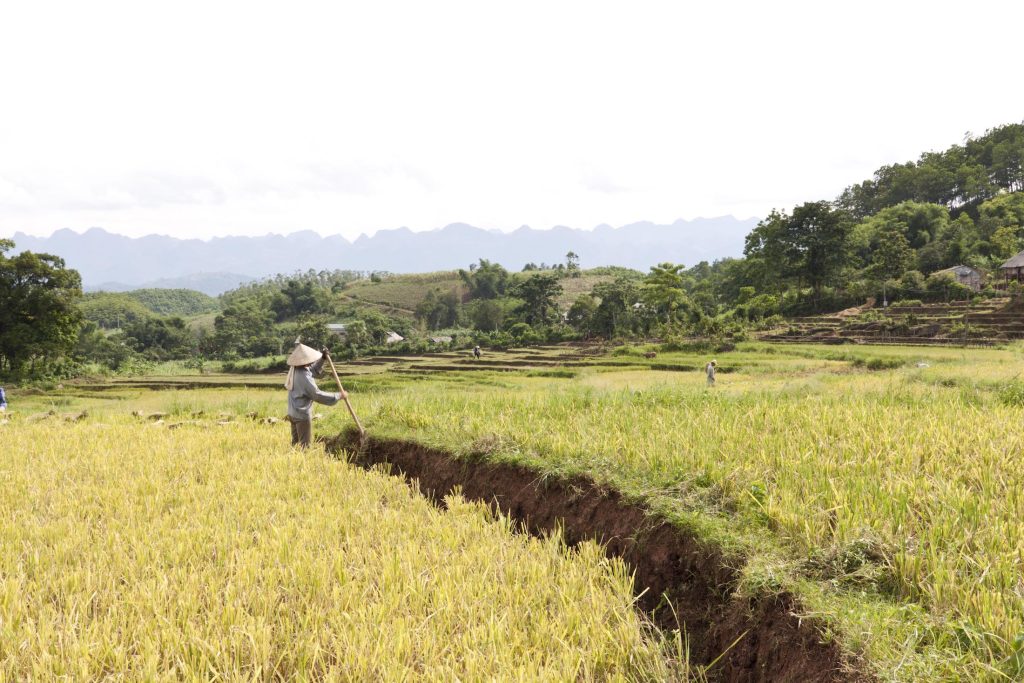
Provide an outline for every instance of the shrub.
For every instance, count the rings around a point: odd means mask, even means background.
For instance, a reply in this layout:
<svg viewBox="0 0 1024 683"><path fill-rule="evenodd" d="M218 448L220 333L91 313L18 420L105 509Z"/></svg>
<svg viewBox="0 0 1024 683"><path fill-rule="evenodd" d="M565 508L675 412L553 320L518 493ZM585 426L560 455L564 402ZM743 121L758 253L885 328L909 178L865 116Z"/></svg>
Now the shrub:
<svg viewBox="0 0 1024 683"><path fill-rule="evenodd" d="M929 299L937 301L962 300L970 298L973 294L973 290L969 287L958 282L951 273L934 273L926 279L926 289Z"/></svg>
<svg viewBox="0 0 1024 683"><path fill-rule="evenodd" d="M958 321L951 325L948 332L948 336L953 337L961 337L965 338L970 337L980 337L985 335L983 328L971 324Z"/></svg>
<svg viewBox="0 0 1024 683"><path fill-rule="evenodd" d="M855 367L871 370L880 370L895 369L901 367L906 363L903 360L894 358L884 358L874 357L869 359L859 358L854 358L851 364Z"/></svg>
<svg viewBox="0 0 1024 683"><path fill-rule="evenodd" d="M1024 382L1013 380L1004 385L999 391L999 399L1005 405L1009 406L1024 407Z"/></svg>

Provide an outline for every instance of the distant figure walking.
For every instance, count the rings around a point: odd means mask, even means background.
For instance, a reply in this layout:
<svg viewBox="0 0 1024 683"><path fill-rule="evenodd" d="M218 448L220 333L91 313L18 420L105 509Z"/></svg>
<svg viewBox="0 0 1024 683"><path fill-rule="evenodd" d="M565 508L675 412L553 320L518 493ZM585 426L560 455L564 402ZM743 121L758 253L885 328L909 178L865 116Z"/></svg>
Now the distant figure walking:
<svg viewBox="0 0 1024 683"><path fill-rule="evenodd" d="M0 387L0 412L5 412L7 408L7 404L5 391L4 391L3 387Z"/></svg>
<svg viewBox="0 0 1024 683"><path fill-rule="evenodd" d="M707 386L711 387L715 386L716 378L716 368L717 364L716 360L711 360L706 366Z"/></svg>
<svg viewBox="0 0 1024 683"><path fill-rule="evenodd" d="M326 348L318 351L298 342L287 360L289 370L285 384L288 394L288 419L291 424L292 445L304 448L310 446L312 439L313 402L331 406L347 396L345 392L333 393L322 392L317 386L314 377L320 374L328 352Z"/></svg>
<svg viewBox="0 0 1024 683"><path fill-rule="evenodd" d="M475 358L475 359L479 360L481 358L482 352L481 354L481 349L479 345L475 345L473 349L473 354Z"/></svg>

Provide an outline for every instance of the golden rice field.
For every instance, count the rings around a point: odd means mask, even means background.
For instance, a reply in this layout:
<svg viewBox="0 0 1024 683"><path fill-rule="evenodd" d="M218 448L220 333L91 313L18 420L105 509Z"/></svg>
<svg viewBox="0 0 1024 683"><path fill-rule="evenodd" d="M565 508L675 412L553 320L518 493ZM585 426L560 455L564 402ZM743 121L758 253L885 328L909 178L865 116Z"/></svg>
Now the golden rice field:
<svg viewBox="0 0 1024 683"><path fill-rule="evenodd" d="M139 422L112 410L78 423L16 418L0 428L0 680L351 680L355 681L458 680L659 680L682 674L667 665L667 645L634 611L629 574L591 543L569 551L557 540L510 534L508 524L479 505L449 498L447 511L433 507L396 478L353 468L315 449L306 453L289 450L282 428L251 423L187 425L175 430Z"/></svg>
<svg viewBox="0 0 1024 683"><path fill-rule="evenodd" d="M1015 677L1024 647L1024 387L1016 377L1024 367L1020 350L859 349L843 360L831 349L779 349L754 347L718 358L724 369L714 390L706 388L701 373L589 370L571 380L495 379L504 385L420 383L363 397L362 408L373 433L408 438L463 453L525 462L546 471L591 474L749 556L746 580L750 590L796 589L812 612L830 618L849 647L865 654L885 680L1004 680ZM680 354L675 361L697 362Z"/></svg>
<svg viewBox="0 0 1024 683"><path fill-rule="evenodd" d="M57 671L148 678L283 678L298 672L331 672L339 677L429 678L452 672L464 679L661 679L682 674L667 667L665 636L651 633L631 608L629 578L591 546L569 554L555 542L513 537L481 509L461 502L441 513L411 495L403 484L285 448L287 425L186 426L173 432L125 417L134 409L167 411L171 422L198 414L281 415L284 395L269 389L125 390L94 395L68 390L12 402L22 414L0 430L6 453L0 467L3 556L0 560L0 678L28 671L44 678ZM880 681L1019 680L1024 667L1024 346L993 349L794 347L748 344L719 358L718 386L707 389L701 372L671 369L703 366L704 354L664 353L645 361L642 349L618 349L606 365L572 368L552 377L525 372L383 372L351 379L355 408L373 435L409 439L466 455L528 464L544 473L592 475L745 559L740 595L791 590L848 650L861 655ZM25 419L34 410L76 411L91 410L81 425ZM323 409L317 433L336 434L351 421L343 409Z"/></svg>

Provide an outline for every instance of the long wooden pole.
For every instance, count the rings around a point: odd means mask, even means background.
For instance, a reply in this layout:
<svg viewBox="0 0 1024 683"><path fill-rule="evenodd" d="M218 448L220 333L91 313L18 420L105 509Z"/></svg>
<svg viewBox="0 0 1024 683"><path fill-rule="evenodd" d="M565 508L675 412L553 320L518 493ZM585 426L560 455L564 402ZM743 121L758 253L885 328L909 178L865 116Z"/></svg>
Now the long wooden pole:
<svg viewBox="0 0 1024 683"><path fill-rule="evenodd" d="M361 437L365 436L365 431L353 408L341 383L332 359L329 354L325 354L330 366L334 378L340 392L342 393L344 402L348 409L359 430Z"/></svg>

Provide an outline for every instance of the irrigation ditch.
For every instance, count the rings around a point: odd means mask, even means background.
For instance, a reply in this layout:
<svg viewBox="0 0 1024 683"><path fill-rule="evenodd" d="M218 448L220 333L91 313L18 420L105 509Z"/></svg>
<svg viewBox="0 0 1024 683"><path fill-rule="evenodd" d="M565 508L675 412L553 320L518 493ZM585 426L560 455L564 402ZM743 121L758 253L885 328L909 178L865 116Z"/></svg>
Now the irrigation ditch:
<svg viewBox="0 0 1024 683"><path fill-rule="evenodd" d="M324 440L329 453L349 452L349 462L366 468L388 464L393 475L402 476L434 504L443 506L443 498L458 488L464 498L485 502L510 517L523 532L540 535L560 529L569 546L591 538L602 544L608 556L620 557L633 572L638 605L663 629L684 628L689 642L691 663L704 666L718 660L707 674L711 681L746 683L755 681L844 682L875 680L864 669L863 663L851 661L836 641L824 638L825 624L815 617L800 616L803 611L793 594L742 597L735 593L743 558L725 556L722 550L626 499L620 493L584 477L557 479L519 465L456 457L451 453L406 440L364 437L353 430Z"/></svg>

